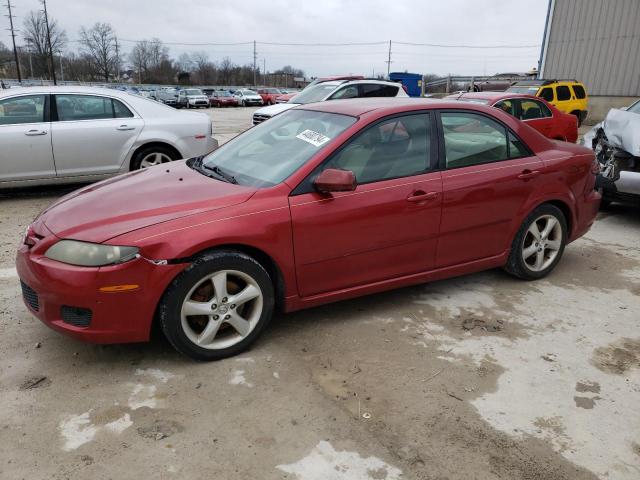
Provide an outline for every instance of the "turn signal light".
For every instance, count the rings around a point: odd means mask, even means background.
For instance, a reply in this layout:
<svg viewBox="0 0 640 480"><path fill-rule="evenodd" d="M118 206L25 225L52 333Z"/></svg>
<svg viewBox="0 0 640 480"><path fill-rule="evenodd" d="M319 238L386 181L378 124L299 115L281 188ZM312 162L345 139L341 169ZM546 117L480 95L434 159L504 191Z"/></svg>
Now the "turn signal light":
<svg viewBox="0 0 640 480"><path fill-rule="evenodd" d="M122 285L118 285L99 287L99 291L103 293L116 293L127 292L136 290L140 288L140 286L136 284L124 284Z"/></svg>

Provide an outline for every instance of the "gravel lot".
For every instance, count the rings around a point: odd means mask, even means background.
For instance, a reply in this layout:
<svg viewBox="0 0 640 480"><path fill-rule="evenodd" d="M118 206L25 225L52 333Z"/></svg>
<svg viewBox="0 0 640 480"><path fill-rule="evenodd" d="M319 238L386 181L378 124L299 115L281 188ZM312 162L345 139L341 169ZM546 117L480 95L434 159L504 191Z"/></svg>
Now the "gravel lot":
<svg viewBox="0 0 640 480"><path fill-rule="evenodd" d="M639 479L640 475L640 210L617 206L601 213L591 233L568 247L556 272L541 282L521 282L495 270L279 316L252 349L239 357L215 363L196 363L177 355L161 338L149 344L110 346L85 345L57 334L32 317L23 306L13 264L14 250L25 227L41 209L70 188L9 193L0 198L0 479L125 479L132 478L357 480L434 479ZM252 108L210 110L221 142L250 125Z"/></svg>

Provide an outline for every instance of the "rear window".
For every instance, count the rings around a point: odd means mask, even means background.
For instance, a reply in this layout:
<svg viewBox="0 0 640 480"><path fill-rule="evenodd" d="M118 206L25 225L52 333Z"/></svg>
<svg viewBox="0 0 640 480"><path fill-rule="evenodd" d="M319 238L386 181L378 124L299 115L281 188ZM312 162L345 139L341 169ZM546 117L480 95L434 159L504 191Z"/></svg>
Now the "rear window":
<svg viewBox="0 0 640 480"><path fill-rule="evenodd" d="M562 85L556 87L556 92L557 98L559 101L563 101L570 100L571 96L570 90L568 86Z"/></svg>
<svg viewBox="0 0 640 480"><path fill-rule="evenodd" d="M574 92L577 99L582 99L586 98L586 93L584 89L581 85L573 85L572 87Z"/></svg>

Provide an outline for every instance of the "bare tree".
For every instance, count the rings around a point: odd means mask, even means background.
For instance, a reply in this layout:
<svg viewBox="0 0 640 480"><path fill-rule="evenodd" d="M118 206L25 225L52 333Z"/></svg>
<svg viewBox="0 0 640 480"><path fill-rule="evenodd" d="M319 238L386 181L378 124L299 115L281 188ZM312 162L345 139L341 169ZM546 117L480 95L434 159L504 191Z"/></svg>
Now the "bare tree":
<svg viewBox="0 0 640 480"><path fill-rule="evenodd" d="M49 54L49 47L47 41L47 29L43 11L30 11L25 18L23 25L23 32L24 40L31 45L34 51L35 64L34 75L39 76L45 76L49 79L51 74L47 57ZM60 28L57 21L49 17L49 27L51 42L51 48L54 54L62 52L67 42L66 32Z"/></svg>
<svg viewBox="0 0 640 480"><path fill-rule="evenodd" d="M114 72L118 63L116 47L115 32L110 24L104 23L97 23L90 29L81 28L80 33L80 43L82 46L82 53L86 54L91 60L91 65L95 75L101 77L106 83Z"/></svg>
<svg viewBox="0 0 640 480"><path fill-rule="evenodd" d="M174 79L176 72L169 56L168 49L159 39L155 38L151 40L143 40L136 43L130 54L130 60L134 67L140 83L144 82L165 83L171 83Z"/></svg>

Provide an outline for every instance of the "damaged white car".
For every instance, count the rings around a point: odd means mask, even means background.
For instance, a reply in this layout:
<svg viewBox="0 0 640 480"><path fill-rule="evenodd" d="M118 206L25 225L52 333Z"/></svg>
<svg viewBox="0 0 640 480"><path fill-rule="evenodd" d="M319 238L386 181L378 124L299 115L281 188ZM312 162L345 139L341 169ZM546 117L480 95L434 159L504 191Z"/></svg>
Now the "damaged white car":
<svg viewBox="0 0 640 480"><path fill-rule="evenodd" d="M602 188L603 196L602 204L607 205L613 201L630 202L636 203L640 201L640 100L625 109L610 109L604 121L594 126L583 138L583 145L593 149L600 164L601 172L598 178L597 187Z"/></svg>

